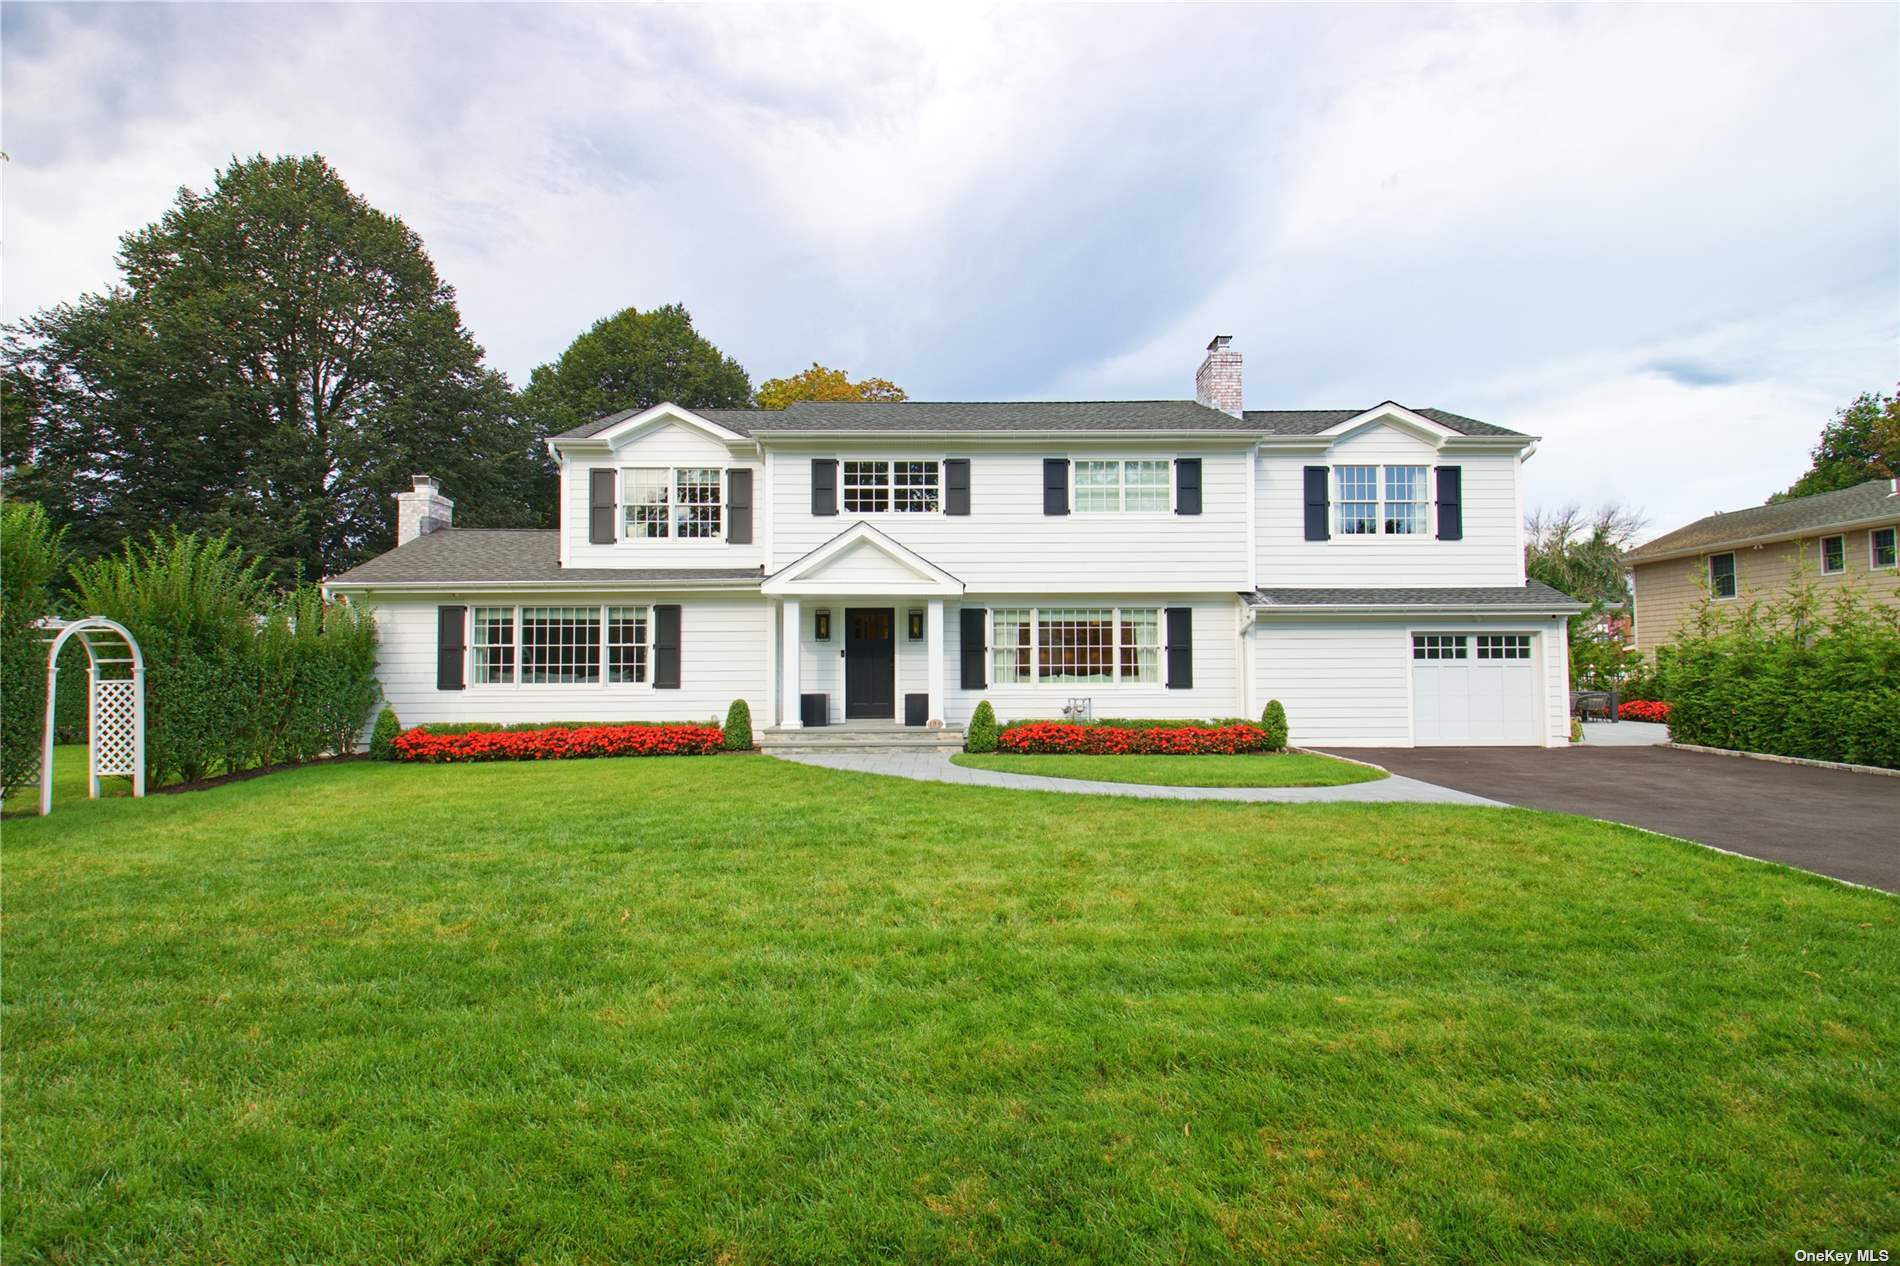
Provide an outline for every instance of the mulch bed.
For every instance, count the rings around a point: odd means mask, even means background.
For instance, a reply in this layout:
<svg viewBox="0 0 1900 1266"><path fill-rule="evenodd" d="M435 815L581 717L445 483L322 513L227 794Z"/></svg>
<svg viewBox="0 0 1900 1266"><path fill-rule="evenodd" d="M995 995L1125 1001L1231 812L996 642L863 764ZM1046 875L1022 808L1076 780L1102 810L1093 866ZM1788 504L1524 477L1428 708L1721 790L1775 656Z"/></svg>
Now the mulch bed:
<svg viewBox="0 0 1900 1266"><path fill-rule="evenodd" d="M291 770L370 760L369 753L350 753L324 757L300 763L286 763L254 768L227 774L159 787L148 787L148 794L170 794L204 790Z"/></svg>

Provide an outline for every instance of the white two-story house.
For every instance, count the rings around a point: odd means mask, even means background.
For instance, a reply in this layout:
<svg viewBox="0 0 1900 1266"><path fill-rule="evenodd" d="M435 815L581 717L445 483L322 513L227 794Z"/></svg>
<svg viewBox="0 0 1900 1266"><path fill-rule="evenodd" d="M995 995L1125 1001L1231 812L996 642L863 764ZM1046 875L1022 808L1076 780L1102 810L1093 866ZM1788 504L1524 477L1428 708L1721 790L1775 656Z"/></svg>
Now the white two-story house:
<svg viewBox="0 0 1900 1266"><path fill-rule="evenodd" d="M382 631L381 684L402 722L710 719L743 697L757 725L775 732L827 724L959 729L986 697L1002 719L1056 718L1079 699L1098 717L1257 718L1270 698L1284 702L1297 745L1559 744L1568 740L1566 617L1578 604L1524 576L1520 466L1536 450L1535 438L1435 409L1249 411L1242 409L1240 355L1223 336L1211 343L1191 401L801 403L782 410L692 410L670 404L609 416L550 439L562 486L556 530L472 530L451 526L452 503L427 478L399 497L399 546L326 584L375 610Z"/></svg>

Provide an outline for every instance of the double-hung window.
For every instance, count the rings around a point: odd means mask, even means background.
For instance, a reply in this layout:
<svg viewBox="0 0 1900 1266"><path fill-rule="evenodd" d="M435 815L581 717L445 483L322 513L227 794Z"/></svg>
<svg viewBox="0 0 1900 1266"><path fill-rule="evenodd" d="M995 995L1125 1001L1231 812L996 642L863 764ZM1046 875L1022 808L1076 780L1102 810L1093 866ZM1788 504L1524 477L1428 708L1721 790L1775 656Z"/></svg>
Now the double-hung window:
<svg viewBox="0 0 1900 1266"><path fill-rule="evenodd" d="M1077 513L1118 512L1167 512L1171 507L1170 460L1098 460L1090 459L1073 462L1074 508Z"/></svg>
<svg viewBox="0 0 1900 1266"><path fill-rule="evenodd" d="M997 684L1062 683L1158 683L1162 657L1160 610L1153 608L1112 608L998 609L992 612L992 672Z"/></svg>
<svg viewBox="0 0 1900 1266"><path fill-rule="evenodd" d="M473 636L471 644L472 679L475 684L512 684L514 680L515 660L515 607L476 607L473 613Z"/></svg>
<svg viewBox="0 0 1900 1266"><path fill-rule="evenodd" d="M937 460L846 460L841 463L843 509L848 513L936 513L941 507L941 463Z"/></svg>
<svg viewBox="0 0 1900 1266"><path fill-rule="evenodd" d="M623 531L626 539L721 539L723 531L724 469L719 467L629 467L622 470Z"/></svg>
<svg viewBox="0 0 1900 1266"><path fill-rule="evenodd" d="M611 683L639 683L647 680L648 648L648 609L644 607L609 607L606 620L607 680Z"/></svg>
<svg viewBox="0 0 1900 1266"><path fill-rule="evenodd" d="M1877 570L1895 568L1897 563L1896 528L1886 527L1871 531L1869 535L1870 559L1870 567Z"/></svg>
<svg viewBox="0 0 1900 1266"><path fill-rule="evenodd" d="M1337 531L1340 536L1401 535L1424 536L1429 530L1428 467L1409 465L1342 465L1334 468Z"/></svg>
<svg viewBox="0 0 1900 1266"><path fill-rule="evenodd" d="M600 681L601 607L522 607L521 612L521 680L527 684L563 684L592 683Z"/></svg>
<svg viewBox="0 0 1900 1266"><path fill-rule="evenodd" d="M1820 542L1821 571L1825 574L1839 574L1845 571L1845 538L1842 534L1822 538Z"/></svg>
<svg viewBox="0 0 1900 1266"><path fill-rule="evenodd" d="M1733 552L1711 555L1708 560L1709 578L1712 595L1718 599L1730 599L1737 595L1736 557Z"/></svg>

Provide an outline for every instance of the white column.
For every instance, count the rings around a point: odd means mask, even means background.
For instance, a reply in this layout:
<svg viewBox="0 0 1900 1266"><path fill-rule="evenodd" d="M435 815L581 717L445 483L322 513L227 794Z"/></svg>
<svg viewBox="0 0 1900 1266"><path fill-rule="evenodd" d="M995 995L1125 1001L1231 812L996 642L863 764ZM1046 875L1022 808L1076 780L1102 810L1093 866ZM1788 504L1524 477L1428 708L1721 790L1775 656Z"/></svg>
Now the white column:
<svg viewBox="0 0 1900 1266"><path fill-rule="evenodd" d="M780 675L781 701L781 725L790 728L799 728L802 724L800 716L799 663L801 622L799 599L789 597L782 600L782 667Z"/></svg>
<svg viewBox="0 0 1900 1266"><path fill-rule="evenodd" d="M944 724L945 709L944 622L944 601L939 597L930 597L927 604L925 632L925 649L927 658L928 724L929 728L941 728Z"/></svg>

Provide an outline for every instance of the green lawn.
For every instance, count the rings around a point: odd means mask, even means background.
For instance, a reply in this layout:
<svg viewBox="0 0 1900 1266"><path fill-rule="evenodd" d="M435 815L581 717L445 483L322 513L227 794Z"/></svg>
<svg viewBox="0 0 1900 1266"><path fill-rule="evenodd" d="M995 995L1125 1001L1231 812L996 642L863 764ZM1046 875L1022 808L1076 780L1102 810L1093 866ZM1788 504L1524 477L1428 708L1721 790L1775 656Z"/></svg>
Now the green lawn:
<svg viewBox="0 0 1900 1266"><path fill-rule="evenodd" d="M746 757L438 767L334 765L183 795L75 804L4 824L3 1209L8 1262L1232 1261L1789 1261L1799 1247L1894 1246L1900 1117L1900 901L1608 825L1526 811L1391 805L1280 806L1077 797L896 781Z"/></svg>
<svg viewBox="0 0 1900 1266"><path fill-rule="evenodd" d="M983 769L1051 777L1156 785L1208 787L1275 787L1330 786L1377 780L1389 776L1382 771L1320 755L1301 753L1175 756L960 754L953 755L951 763Z"/></svg>

